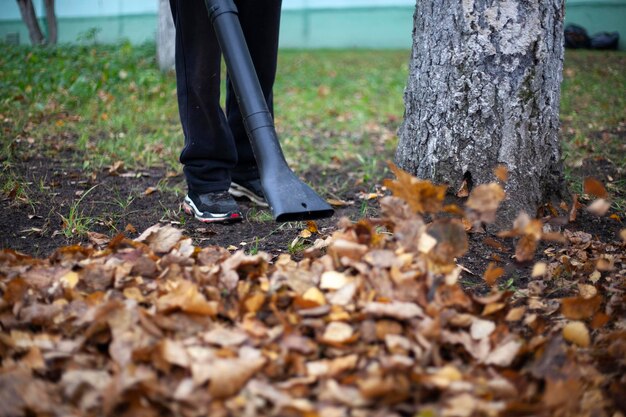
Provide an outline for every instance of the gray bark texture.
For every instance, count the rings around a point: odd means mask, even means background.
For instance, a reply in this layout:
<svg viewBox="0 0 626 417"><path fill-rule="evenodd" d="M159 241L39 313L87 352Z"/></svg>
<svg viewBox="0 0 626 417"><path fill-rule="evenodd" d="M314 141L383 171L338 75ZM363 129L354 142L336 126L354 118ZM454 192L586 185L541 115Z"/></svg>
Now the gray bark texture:
<svg viewBox="0 0 626 417"><path fill-rule="evenodd" d="M44 0L44 4L46 16L46 20L48 29L48 36L47 43L51 45L55 45L57 43L58 33L57 21L55 13L55 0Z"/></svg>
<svg viewBox="0 0 626 417"><path fill-rule="evenodd" d="M169 71L174 69L175 59L175 29L172 17L169 0L159 0L158 15L157 42L157 57L159 68L163 71Z"/></svg>
<svg viewBox="0 0 626 417"><path fill-rule="evenodd" d="M534 216L538 204L559 199L565 194L559 138L559 106L563 56L563 27L564 7L563 0L418 0L414 20L413 46L407 86L405 92L405 116L399 134L396 162L402 168L418 177L449 185L449 191L455 192L465 179L474 185L495 181L493 170L497 165L505 165L510 173L505 189L507 196L497 220L499 226L508 225L518 212L523 210Z"/></svg>
<svg viewBox="0 0 626 417"><path fill-rule="evenodd" d="M17 0L21 15L24 22L28 30L30 39L33 45L41 45L45 43L45 39L39 25L32 0Z"/></svg>

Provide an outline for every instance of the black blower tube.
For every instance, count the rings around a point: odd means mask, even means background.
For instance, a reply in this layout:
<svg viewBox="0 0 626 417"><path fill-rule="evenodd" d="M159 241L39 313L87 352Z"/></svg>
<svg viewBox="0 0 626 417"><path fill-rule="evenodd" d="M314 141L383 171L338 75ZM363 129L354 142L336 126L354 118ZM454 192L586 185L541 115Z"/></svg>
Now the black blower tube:
<svg viewBox="0 0 626 417"><path fill-rule="evenodd" d="M299 179L288 166L279 143L272 117L266 102L251 59L239 21L237 8L232 0L205 0L210 19L215 30L235 93L258 166L262 187L275 220L281 222L318 219L332 216L334 212L330 205Z"/></svg>

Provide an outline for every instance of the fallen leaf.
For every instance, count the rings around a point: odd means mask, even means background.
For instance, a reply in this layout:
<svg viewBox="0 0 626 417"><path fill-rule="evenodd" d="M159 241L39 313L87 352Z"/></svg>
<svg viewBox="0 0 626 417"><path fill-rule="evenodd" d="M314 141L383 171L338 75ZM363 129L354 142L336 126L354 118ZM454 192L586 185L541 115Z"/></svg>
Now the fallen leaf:
<svg viewBox="0 0 626 417"><path fill-rule="evenodd" d="M562 331L563 337L564 339L581 347L587 347L590 345L591 341L588 329L584 323L580 321L573 321L565 325Z"/></svg>
<svg viewBox="0 0 626 417"><path fill-rule="evenodd" d="M602 183L596 179L592 177L586 177L583 183L583 187L584 193L594 196L600 199L606 199L608 196L606 189Z"/></svg>
<svg viewBox="0 0 626 417"><path fill-rule="evenodd" d="M607 213L611 206L611 205L607 200L600 198L591 203L587 208L587 211L597 216L603 216Z"/></svg>
<svg viewBox="0 0 626 417"><path fill-rule="evenodd" d="M182 279L178 284L174 290L164 295L157 299L156 304L158 310L164 312L169 312L175 310L181 310L188 313L203 315L216 316L218 304L214 301L207 301L205 297L199 292L197 286L191 282Z"/></svg>
<svg viewBox="0 0 626 417"><path fill-rule="evenodd" d="M402 320L407 320L413 318L424 317L424 313L421 307L414 303L394 301L390 303L371 302L365 305L363 312L374 317L387 317Z"/></svg>
<svg viewBox="0 0 626 417"><path fill-rule="evenodd" d="M326 290L338 290L340 289L352 281L352 279L349 279L344 273L336 271L327 271L322 274L320 281L320 288Z"/></svg>
<svg viewBox="0 0 626 417"><path fill-rule="evenodd" d="M488 337L492 334L496 327L495 323L492 321L479 319L475 318L470 327L470 334L473 339L478 340Z"/></svg>
<svg viewBox="0 0 626 417"><path fill-rule="evenodd" d="M316 287L310 287L301 297L302 299L311 303L315 306L319 306L327 304L324 294Z"/></svg>
<svg viewBox="0 0 626 417"><path fill-rule="evenodd" d="M602 304L602 296L598 295L591 298L577 297L561 298L561 312L565 318L575 320L582 320L590 318L599 310Z"/></svg>
<svg viewBox="0 0 626 417"><path fill-rule="evenodd" d="M343 207L352 205L355 203L352 201L347 201L339 199L335 199L331 198L326 200L331 206L338 207Z"/></svg>
<svg viewBox="0 0 626 417"><path fill-rule="evenodd" d="M100 246L102 246L108 244L110 240L110 238L106 235L99 233L90 231L87 234L89 241L95 245Z"/></svg>
<svg viewBox="0 0 626 417"><path fill-rule="evenodd" d="M545 275L547 270L547 264L543 262L539 262L535 263L532 270L531 275L532 278L537 278Z"/></svg>
<svg viewBox="0 0 626 417"><path fill-rule="evenodd" d="M178 242L182 237L182 231L171 226L162 226L157 224L145 230L139 237L134 240L146 243L155 253L165 253L170 251Z"/></svg>
<svg viewBox="0 0 626 417"><path fill-rule="evenodd" d="M210 382L209 389L209 393L213 398L220 399L224 399L232 396L238 393L253 375L259 371L266 364L266 359L259 354L255 355L251 354L250 357L240 356L240 357L232 359L222 359L213 361L208 365L210 368L209 376Z"/></svg>
<svg viewBox="0 0 626 417"><path fill-rule="evenodd" d="M322 337L324 341L341 344L346 342L350 340L354 333L353 327L348 324L343 322L330 322L326 327Z"/></svg>
<svg viewBox="0 0 626 417"><path fill-rule="evenodd" d="M512 339L503 342L490 352L484 362L485 364L490 365L494 365L504 367L510 366L517 354L520 350L522 346L522 343L516 340Z"/></svg>
<svg viewBox="0 0 626 417"><path fill-rule="evenodd" d="M148 196L158 191L157 187L152 186L148 186L144 191L144 196Z"/></svg>
<svg viewBox="0 0 626 417"><path fill-rule="evenodd" d="M467 180L464 179L461 185L458 190L457 189L456 196L459 198L464 198L469 196L469 187L467 181Z"/></svg>

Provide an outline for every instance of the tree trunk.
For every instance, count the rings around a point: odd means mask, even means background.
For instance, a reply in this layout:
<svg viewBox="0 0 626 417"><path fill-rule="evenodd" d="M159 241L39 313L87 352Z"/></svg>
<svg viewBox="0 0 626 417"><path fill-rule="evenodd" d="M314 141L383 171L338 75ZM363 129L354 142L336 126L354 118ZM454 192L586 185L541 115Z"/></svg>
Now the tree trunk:
<svg viewBox="0 0 626 417"><path fill-rule="evenodd" d="M44 0L44 3L46 15L46 19L48 30L48 36L47 43L51 45L56 45L58 37L58 32L57 21L54 9L55 0Z"/></svg>
<svg viewBox="0 0 626 417"><path fill-rule="evenodd" d="M174 69L175 57L175 29L172 17L169 0L159 0L157 40L157 57L159 68L163 71L168 71Z"/></svg>
<svg viewBox="0 0 626 417"><path fill-rule="evenodd" d="M494 181L493 169L500 164L508 167L507 198L497 219L500 226L508 224L521 209L534 216L538 204L560 198L566 191L563 179L560 145L558 137L560 88L562 73L564 0L420 0L414 16L413 44L408 83L405 92L405 118L400 130L396 159L399 166L417 176L448 184L453 192L466 180L475 185Z"/></svg>
<svg viewBox="0 0 626 417"><path fill-rule="evenodd" d="M45 39L40 28L35 12L32 0L17 0L21 15L24 22L28 29L31 42L34 45L41 45L45 43Z"/></svg>

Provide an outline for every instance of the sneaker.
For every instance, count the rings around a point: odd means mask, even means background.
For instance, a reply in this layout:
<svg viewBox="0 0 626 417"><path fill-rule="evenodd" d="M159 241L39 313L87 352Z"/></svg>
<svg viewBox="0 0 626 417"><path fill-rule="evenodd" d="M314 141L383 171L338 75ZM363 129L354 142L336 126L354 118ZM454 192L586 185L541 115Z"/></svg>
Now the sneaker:
<svg viewBox="0 0 626 417"><path fill-rule="evenodd" d="M237 204L228 192L224 191L204 194L199 194L189 191L184 200L183 207L184 211L189 215L193 215L197 219L205 223L218 222L230 223L242 220L242 215Z"/></svg>
<svg viewBox="0 0 626 417"><path fill-rule="evenodd" d="M263 207L268 207L262 188L260 179L256 179L248 181L241 181L243 180L232 181L230 186L229 193L233 196L237 198L241 198L243 197L247 198L256 204Z"/></svg>

